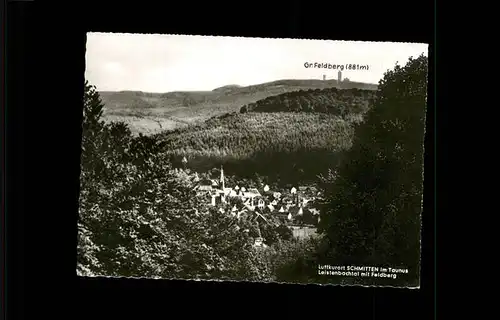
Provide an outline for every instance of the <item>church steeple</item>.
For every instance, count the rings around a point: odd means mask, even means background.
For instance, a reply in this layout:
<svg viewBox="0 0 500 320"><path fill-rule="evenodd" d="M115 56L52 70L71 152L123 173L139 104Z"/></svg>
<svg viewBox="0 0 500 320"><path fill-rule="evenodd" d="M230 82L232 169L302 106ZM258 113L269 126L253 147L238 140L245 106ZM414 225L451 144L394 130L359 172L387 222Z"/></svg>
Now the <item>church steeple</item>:
<svg viewBox="0 0 500 320"><path fill-rule="evenodd" d="M225 190L225 181L223 169L223 167L221 164L221 170L220 181L222 188L222 190Z"/></svg>

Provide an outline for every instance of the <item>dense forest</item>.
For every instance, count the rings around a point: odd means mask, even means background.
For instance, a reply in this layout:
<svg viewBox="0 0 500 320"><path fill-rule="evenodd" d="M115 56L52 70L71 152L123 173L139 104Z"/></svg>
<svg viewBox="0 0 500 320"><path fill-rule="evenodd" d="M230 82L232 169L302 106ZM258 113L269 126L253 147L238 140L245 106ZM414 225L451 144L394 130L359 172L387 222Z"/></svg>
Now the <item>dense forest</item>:
<svg viewBox="0 0 500 320"><path fill-rule="evenodd" d="M423 199L424 134L425 130L427 96L428 58L422 55L417 58L410 58L405 66L396 65L394 69L387 71L379 84L379 92L374 106L367 114L363 124L356 129L351 148L346 153L344 162L323 179L324 203L320 205L321 219L319 230L325 236L323 240L325 244L318 254L317 262L345 265L367 265L406 269L409 273L400 275L396 279L358 278L345 279L343 283L360 284L408 285L418 286L420 273L421 219Z"/></svg>
<svg viewBox="0 0 500 320"><path fill-rule="evenodd" d="M316 175L323 172L339 159L340 152L350 147L353 131L352 123L333 115L327 114L299 113L249 113L245 114L231 114L226 116L214 118L199 126L182 129L169 133L161 134L161 139L164 143L168 154L172 156L172 161L178 163L184 156L188 161L187 166L199 172L203 172L223 164L227 173L243 177L249 177L257 173L273 181L281 179L288 182L315 179Z"/></svg>
<svg viewBox="0 0 500 320"><path fill-rule="evenodd" d="M267 177L268 183L279 182L283 184L296 183L307 183L315 181L318 175L337 165L341 161L342 151L349 149L355 126L361 122L364 114L369 108L374 96L373 91L355 89L341 90L327 89L291 92L261 100L244 108L249 112L228 114L212 118L199 125L160 134L172 162L180 166L184 156L188 160L187 167L202 173L223 164L227 173L242 178L250 178L256 174Z"/></svg>
<svg viewBox="0 0 500 320"><path fill-rule="evenodd" d="M228 113L239 112L241 107L269 97L289 92L314 89L324 89L338 86L337 80L316 80L312 79L304 80L282 80L242 87L235 85L225 86L209 91L194 91L159 93L152 93L136 91L104 92L99 92L105 107L103 111L103 119L108 122L117 121L123 121L127 123L134 134L154 134L166 130L172 130L183 127L187 124L197 124L205 121L212 117L216 117ZM349 87L363 88L375 92L377 86L371 84L348 82Z"/></svg>
<svg viewBox="0 0 500 320"><path fill-rule="evenodd" d="M316 112L327 113L341 116L345 116L349 114L361 114L365 113L373 102L376 92L371 90L350 89L344 90L340 90L336 88L328 88L326 89L312 89L306 91L302 90L280 94L281 95L272 96L244 106L240 110L241 113L252 112Z"/></svg>

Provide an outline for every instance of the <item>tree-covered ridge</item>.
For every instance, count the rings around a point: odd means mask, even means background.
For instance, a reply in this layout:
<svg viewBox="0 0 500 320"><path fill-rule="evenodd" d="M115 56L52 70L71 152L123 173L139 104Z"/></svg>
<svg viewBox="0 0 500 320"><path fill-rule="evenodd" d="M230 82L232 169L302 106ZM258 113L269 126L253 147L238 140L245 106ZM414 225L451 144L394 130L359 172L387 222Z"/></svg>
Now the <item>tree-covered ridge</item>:
<svg viewBox="0 0 500 320"><path fill-rule="evenodd" d="M160 134L161 139L165 145L171 161L179 163L185 156L188 161L187 166L193 170L204 171L224 164L228 173L241 177L248 177L251 172L288 183L293 183L305 180L311 182L320 174L335 166L340 159L341 151L350 149L354 126L362 121L363 116L370 107L375 94L373 91L353 89L347 90L325 89L289 93L261 100L254 107L256 112L234 113L213 117L201 124Z"/></svg>
<svg viewBox="0 0 500 320"><path fill-rule="evenodd" d="M255 174L266 176L269 181L280 181L284 183L295 183L299 181L313 181L319 173L323 173L340 159L340 152L350 147L353 131L353 123L330 114L298 113L248 113L243 115L236 113L221 117L213 118L201 125L159 135L170 161L176 166L185 165L180 162L185 156L188 161L187 167L201 173L224 164L226 173L242 178L252 178Z"/></svg>
<svg viewBox="0 0 500 320"><path fill-rule="evenodd" d="M195 127L182 129L162 135L170 153L185 156L205 156L228 157L234 159L245 159L259 152L268 152L297 151L305 149L327 149L333 151L349 148L352 135L352 127L350 123L336 116L327 114L299 113L249 113L244 115L238 114L233 114L221 117L213 118L201 125Z"/></svg>
<svg viewBox="0 0 500 320"><path fill-rule="evenodd" d="M340 90L336 88L327 88L325 89L313 89L305 91L301 90L297 91L284 93L279 95L269 97L244 106L240 110L241 113L252 112L314 112L327 113L342 116L349 114L363 114L369 109L377 92L370 90L350 89L344 90Z"/></svg>

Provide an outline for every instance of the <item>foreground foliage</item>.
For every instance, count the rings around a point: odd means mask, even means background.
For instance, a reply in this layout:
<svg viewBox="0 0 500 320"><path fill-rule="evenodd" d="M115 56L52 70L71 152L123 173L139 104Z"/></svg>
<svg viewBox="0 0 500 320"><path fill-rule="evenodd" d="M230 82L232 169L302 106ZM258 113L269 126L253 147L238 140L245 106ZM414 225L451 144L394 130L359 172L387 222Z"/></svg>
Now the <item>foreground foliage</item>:
<svg viewBox="0 0 500 320"><path fill-rule="evenodd" d="M342 90L329 88L323 89L293 91L269 97L243 107L240 113L232 113L212 118L201 124L157 135L168 147L169 160L177 166L185 156L189 161L186 166L198 172L204 172L214 167L224 166L227 172L240 178L250 178L249 173L256 173L282 184L310 183L315 181L318 174L326 172L328 168L335 167L341 159L342 152L350 147L355 126L362 122L363 117L372 104L375 95L374 91L354 89Z"/></svg>
<svg viewBox="0 0 500 320"><path fill-rule="evenodd" d="M272 281L275 277L252 245L257 234L248 231L256 226L244 221L240 223L235 218L199 201L193 189L196 176L187 170L173 169L165 159L161 143L158 139L144 136L132 137L127 127L121 123L106 124L101 121L102 105L95 88L87 84L85 88L85 103L83 129L80 200L78 229L78 259L77 270L80 275L95 275L141 277L219 279ZM290 236L278 228L262 226L261 230L270 242L280 242Z"/></svg>
<svg viewBox="0 0 500 320"><path fill-rule="evenodd" d="M418 284L420 249L420 216L422 208L423 170L423 150L427 85L428 58L422 56L411 60L403 67L398 65L392 70L387 72L379 85L379 96L373 108L367 115L366 121L356 130L352 148L346 153L346 161L335 171L325 178L326 201L322 209L320 229L326 236L327 249L321 253L324 261L332 261L341 265L357 264L409 269L410 274L387 282L387 284Z"/></svg>

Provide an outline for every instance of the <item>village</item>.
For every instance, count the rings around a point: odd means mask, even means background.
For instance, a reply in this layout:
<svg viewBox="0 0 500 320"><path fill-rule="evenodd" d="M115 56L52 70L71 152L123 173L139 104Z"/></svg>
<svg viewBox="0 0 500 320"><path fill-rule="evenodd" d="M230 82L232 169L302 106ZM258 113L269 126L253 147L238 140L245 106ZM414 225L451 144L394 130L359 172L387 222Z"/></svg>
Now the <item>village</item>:
<svg viewBox="0 0 500 320"><path fill-rule="evenodd" d="M219 179L208 179L198 180L195 188L197 196L205 199L211 206L218 207L220 212L230 214L239 220L244 219L256 220L260 223L270 223L266 217L273 216L277 218L283 224L291 228L295 237L302 237L310 235L307 231L314 231L316 226L319 221L319 212L314 206L315 202L320 196L320 192L313 186L303 186L293 187L285 192L279 192L271 190L268 185L264 185L260 191L258 188L247 188L244 186L227 187L225 183L224 171L221 166ZM256 239L256 246L262 245L263 239Z"/></svg>

